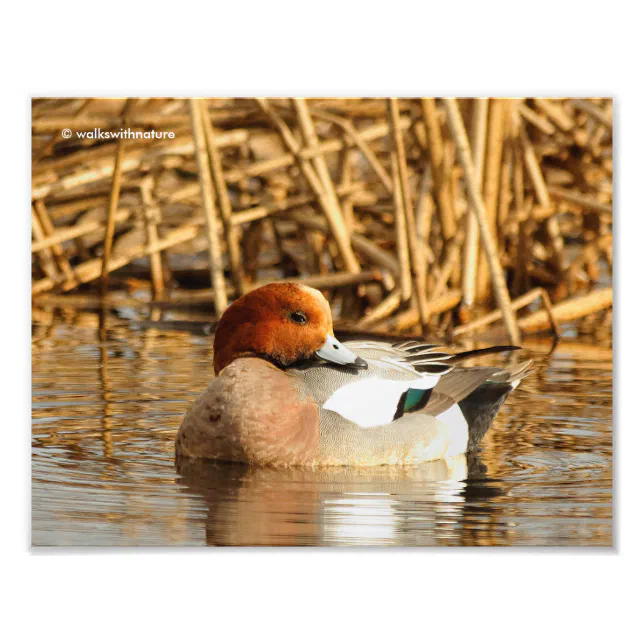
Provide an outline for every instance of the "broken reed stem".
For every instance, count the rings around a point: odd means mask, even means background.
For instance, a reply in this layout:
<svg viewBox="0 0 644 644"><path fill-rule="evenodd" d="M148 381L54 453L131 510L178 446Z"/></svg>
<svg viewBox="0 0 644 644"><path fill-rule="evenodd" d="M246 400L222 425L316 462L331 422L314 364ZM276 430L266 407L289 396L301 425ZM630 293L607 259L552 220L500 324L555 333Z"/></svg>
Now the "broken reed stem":
<svg viewBox="0 0 644 644"><path fill-rule="evenodd" d="M199 99L189 99L194 137L195 154L197 163L208 242L210 263L211 282L214 294L214 308L217 318L221 317L227 306L227 300L225 278L219 238L217 215L214 199L213 188L204 127L201 110L199 104Z"/></svg>
<svg viewBox="0 0 644 644"><path fill-rule="evenodd" d="M330 173L324 156L319 150L319 142L311 116L305 99L301 98L292 99L298 118L298 123L306 145L311 148L319 151L312 159L313 168L321 182L323 191L335 212L342 213L343 209L340 205ZM344 235L348 238L347 222L343 218L345 229Z"/></svg>
<svg viewBox="0 0 644 644"><path fill-rule="evenodd" d="M483 191L486 211L488 217L489 227L496 248L497 238L498 198L503 151L505 103L503 99L492 99L490 104L487 149L485 165L485 178ZM490 294L490 281L486 258L483 252L480 253L477 292L478 298L482 301L487 300Z"/></svg>
<svg viewBox="0 0 644 644"><path fill-rule="evenodd" d="M153 176L147 176L141 183L140 188L141 196L144 207L144 213L146 237L148 246L155 246L158 242L158 231L157 224L161 215L160 210L155 205L152 192L154 181ZM162 296L164 289L164 283L161 256L159 251L155 251L150 254L150 267L154 299L158 299Z"/></svg>
<svg viewBox="0 0 644 644"><path fill-rule="evenodd" d="M238 231L232 224L232 209L224 176L221 158L214 130L208 112L205 100L200 103L208 152L217 200L226 238L230 266L237 298L245 293L245 282Z"/></svg>
<svg viewBox="0 0 644 644"><path fill-rule="evenodd" d="M434 300L442 296L447 287L450 278L458 262L463 236L462 230L456 236L449 241L446 247L447 249L444 254L445 258L436 278L434 286L431 295L431 300Z"/></svg>
<svg viewBox="0 0 644 644"><path fill-rule="evenodd" d="M519 139L522 145L524 162L537 197L538 202L545 207L550 207L550 201L546 184L541 171L536 153L527 135L524 125L520 121L517 123L518 129Z"/></svg>
<svg viewBox="0 0 644 644"><path fill-rule="evenodd" d="M397 158L396 168L399 174L403 206L405 218L405 232L407 236L412 272L412 279L423 333L428 331L429 319L426 288L427 280L426 266L419 246L412 206L404 144L400 123L398 99L390 98L388 102L389 116L393 139L394 151Z"/></svg>
<svg viewBox="0 0 644 644"><path fill-rule="evenodd" d="M357 273L343 272L331 274L325 274L305 277L298 281L301 283L317 289L330 289L371 282L380 282L383 278L382 272L378 269L373 269ZM280 282L286 282L293 281L289 278L277 280L263 280L258 284L267 284L275 281Z"/></svg>
<svg viewBox="0 0 644 644"><path fill-rule="evenodd" d="M359 234L353 234L353 244L357 250L375 264L390 271L395 276L399 276L402 270L392 254L387 251L382 249L373 241Z"/></svg>
<svg viewBox="0 0 644 644"><path fill-rule="evenodd" d="M422 98L422 105L423 115L426 132L427 152L431 164L434 187L435 201L437 204L445 243L453 237L456 231L455 226L455 217L453 209L449 179L444 170L444 147L435 99L431 98Z"/></svg>
<svg viewBox="0 0 644 644"><path fill-rule="evenodd" d="M289 210L314 203L317 199L317 195L305 194L291 197L279 202L273 201L265 206L256 206L243 211L238 211L232 215L231 221L234 226L240 226L240 225L268 217L272 215L284 213ZM338 188L338 194L341 196L348 196L363 189L365 184L350 184L350 185Z"/></svg>
<svg viewBox="0 0 644 644"><path fill-rule="evenodd" d="M572 118L568 116L561 106L554 103L551 100L543 98L535 98L534 101L537 106L545 113L556 126L564 132L568 132L573 128L575 124Z"/></svg>
<svg viewBox="0 0 644 644"><path fill-rule="evenodd" d="M542 288L541 291L541 298L552 328L553 333L557 338L561 338L561 331L554 309L551 299L547 291Z"/></svg>
<svg viewBox="0 0 644 644"><path fill-rule="evenodd" d="M117 116L103 116L94 115L80 118L76 117L69 118L53 117L39 117L34 120L32 126L35 133L45 133L54 132L67 127L77 130L92 130L96 128L109 129L119 129L123 125L121 119ZM150 113L138 112L133 114L129 124L133 127L147 127L151 126L157 128L189 124L189 116L185 114L167 115L161 115L157 113Z"/></svg>
<svg viewBox="0 0 644 644"><path fill-rule="evenodd" d="M518 100L510 103L510 127L512 138L511 138L513 157L513 185L516 215L516 218L519 223L525 218L524 197L525 190L523 169L524 169L522 148L520 138L520 120L518 111L521 104Z"/></svg>
<svg viewBox="0 0 644 644"><path fill-rule="evenodd" d="M171 231L156 244L151 246L146 244L137 245L121 255L112 258L108 267L108 272L113 272L135 260L157 251L162 251L181 243L195 239L200 234L196 218L190 218L187 223ZM75 273L77 281L82 284L93 281L101 276L102 270L102 258L95 258L75 266ZM32 286L32 295L34 296L52 289L56 282L47 277L37 281ZM65 284L62 290L66 290Z"/></svg>
<svg viewBox="0 0 644 644"><path fill-rule="evenodd" d="M120 192L122 165L125 139L118 140L111 186L103 247L103 257L101 273L101 291L104 296L107 292L108 286L108 268L111 257L111 253L115 226L115 220Z"/></svg>
<svg viewBox="0 0 644 644"><path fill-rule="evenodd" d="M306 145L318 151L312 160L313 167L320 180L328 201L334 211L342 214L342 221L344 225L344 235L349 241L353 226L353 206L351 201L347 200L341 205L337 196L335 186L331 177L325 156L319 150L319 141L306 100L302 98L293 98L292 103L295 109L299 127ZM356 304L355 295L349 290L342 298L342 314ZM344 169L350 169L347 157ZM318 263L322 265L321 252L318 256Z"/></svg>
<svg viewBox="0 0 644 644"><path fill-rule="evenodd" d="M95 165L89 169L80 170L51 183L35 186L32 191L32 199L36 200L59 195L73 189L78 189L87 184L112 177L113 173L113 153L106 159L102 147L97 151L92 150L75 153L51 162L53 168L64 167L73 162L84 165L88 163L87 154ZM193 140L186 139L175 139L172 143L158 148L154 147L149 153L136 149L125 153L122 168L123 174L139 170L142 164L174 151L178 154L194 154ZM225 180L232 183L288 167L296 161L295 156L289 153L276 158L254 163L242 169L232 169L225 172ZM242 145L247 142L249 135L247 130L236 130L217 133L217 148ZM379 123L362 129L358 132L362 140L366 142L377 140L389 135L389 126L385 123ZM319 148L324 154L338 152L348 144L342 137L323 142ZM200 190L198 182L184 190L185 194L182 198L198 195ZM306 148L300 151L302 158L311 159L317 152ZM401 120L401 127L406 130L411 126L411 120L404 116Z"/></svg>
<svg viewBox="0 0 644 644"><path fill-rule="evenodd" d="M344 187L351 184L353 172L354 158L355 151L347 147L340 152L340 157L339 168L337 174L338 188Z"/></svg>
<svg viewBox="0 0 644 644"><path fill-rule="evenodd" d="M463 170L469 203L478 221L480 236L487 258L497 303L502 312L507 332L512 342L516 344L520 344L520 333L515 314L511 308L509 294L496 248L489 227L482 196L476 186L476 175L473 164L469 144L457 101L452 98L443 99L445 104L449 126L456 145L456 149L459 162Z"/></svg>
<svg viewBox="0 0 644 644"><path fill-rule="evenodd" d="M470 208L466 216L466 236L463 254L462 289L464 306L468 308L474 304L479 252L479 237L478 226L474 212ZM484 166L485 146L487 129L488 103L488 98L475 99L472 131L474 162L477 189L481 189Z"/></svg>
<svg viewBox="0 0 644 644"><path fill-rule="evenodd" d="M401 272L400 266L394 257L387 251L382 249L374 242L359 234L354 234L352 238L353 244L357 250L364 255L375 264L391 272L396 276L399 276ZM328 221L323 217L295 211L289 212L282 213L284 217L296 222L306 228L325 232L329 231Z"/></svg>
<svg viewBox="0 0 644 644"><path fill-rule="evenodd" d="M400 270L400 286L402 301L408 302L412 295L412 282L409 252L401 185L396 151L392 145L391 153L391 164L393 179L393 189L394 213L396 244L397 253Z"/></svg>
<svg viewBox="0 0 644 644"><path fill-rule="evenodd" d="M549 295L545 289L538 287L519 297L512 301L511 305L513 310L516 311L541 298L549 319L553 333L556 337L560 337L561 333L552 305ZM455 337L472 332L502 319L502 312L498 309L468 324L462 325L454 329L452 336Z"/></svg>
<svg viewBox="0 0 644 644"><path fill-rule="evenodd" d="M117 144L110 194L103 247L103 260L101 274L101 295L106 295L108 288L108 267L111 255L115 226L115 216L119 201L122 173L122 169L124 153L125 139L120 138ZM124 107L120 116L122 127L128 123L129 114L133 105L134 99L127 99Z"/></svg>
<svg viewBox="0 0 644 644"><path fill-rule="evenodd" d="M351 244L344 225L341 211L330 202L319 178L310 161L302 157L300 146L286 123L270 105L265 98L256 98L258 103L265 114L278 131L286 147L297 160L303 175L318 198L321 207L328 220L331 231L338 245L345 267L351 272L360 273L360 266L351 248Z"/></svg>
<svg viewBox="0 0 644 644"><path fill-rule="evenodd" d="M423 256L422 260L426 268L433 260L433 254L429 244L434 204L431 192L432 188L431 163L426 162L419 188L415 215L416 227L416 231Z"/></svg>
<svg viewBox="0 0 644 644"><path fill-rule="evenodd" d="M551 313L558 323L573 321L608 308L612 305L612 288L608 287L597 290L587 294L571 298L552 306ZM527 332L536 332L549 327L549 315L548 311L541 310L527 316L519 321L521 329Z"/></svg>
<svg viewBox="0 0 644 644"><path fill-rule="evenodd" d="M31 252L34 253L61 243L75 239L97 231L104 231L105 227L105 223L93 221L58 229L48 237L32 242ZM115 215L115 223L121 223L127 220L131 214L130 210L126 209L118 209Z"/></svg>
<svg viewBox="0 0 644 644"><path fill-rule="evenodd" d="M523 152L520 140L519 129L520 122L519 109L521 101L510 101L510 123L512 158L512 182L514 202L514 222L517 228L517 234L514 241L515 263L515 268L512 285L512 293L516 294L523 290L523 285L528 282L528 271L530 259L529 255L530 233L534 224L533 220L528 221L524 197L524 169Z"/></svg>
<svg viewBox="0 0 644 644"><path fill-rule="evenodd" d="M362 153L374 172L391 195L393 189L393 182L389 174L368 145L362 134L354 127L350 120L336 116L320 109L312 109L311 112L323 119L333 123L344 129L348 136Z"/></svg>
<svg viewBox="0 0 644 644"><path fill-rule="evenodd" d="M354 163L355 151L346 148L341 154L338 190L351 184ZM341 207L348 234L352 237L355 227L356 220L354 208L354 202L350 195L341 200ZM319 260L322 261L322 248L324 245L324 239L322 235L318 234L320 247ZM335 193L339 195L338 191Z"/></svg>
<svg viewBox="0 0 644 644"><path fill-rule="evenodd" d="M353 244L357 250L375 264L389 271L397 278L400 274L400 267L394 256L387 251L382 249L374 242L359 234L354 234L352 238ZM323 217L295 211L288 211L283 213L283 216L301 225L306 228L325 232L329 231L328 221Z"/></svg>
<svg viewBox="0 0 644 644"><path fill-rule="evenodd" d="M365 329L384 318L392 315L397 310L401 303L401 293L400 289L395 289L376 306L359 320L356 326L360 329Z"/></svg>
<svg viewBox="0 0 644 644"><path fill-rule="evenodd" d="M519 137L523 151L525 165L536 193L537 198L541 206L545 208L550 208L550 202L549 193L533 146L528 137L523 123L519 121L517 125L518 129ZM555 217L550 217L547 222L546 226L546 230L550 238L556 266L560 273L563 273L565 269L565 261L563 255L564 243L560 231L559 223ZM518 118L518 112L515 112L515 118Z"/></svg>
<svg viewBox="0 0 644 644"><path fill-rule="evenodd" d="M589 115L592 118L601 124L609 130L612 130L613 124L612 115L608 115L600 108L586 100L582 99L574 99L570 101L573 106Z"/></svg>
<svg viewBox="0 0 644 644"><path fill-rule="evenodd" d="M75 286L76 283L73 270L62 247L58 242L51 245L51 249L57 263L63 274L66 281ZM39 200L34 203L34 207L41 224L44 234L49 238L55 231L53 224L44 203Z"/></svg>
<svg viewBox="0 0 644 644"><path fill-rule="evenodd" d="M507 223L511 198L511 178L512 148L510 139L505 139L503 145L503 159L501 167L500 188L498 203L497 224L497 231L502 232Z"/></svg>
<svg viewBox="0 0 644 644"><path fill-rule="evenodd" d="M52 253L50 248L46 248L38 252L41 267L44 273L52 282L52 286L59 281L59 276L54 262ZM32 233L37 241L42 241L46 236L35 209L32 204Z"/></svg>
<svg viewBox="0 0 644 644"><path fill-rule="evenodd" d="M93 159L89 169L83 169L65 176L55 182L35 186L32 191L32 199L39 199L50 198L104 179L109 179L113 176L114 156L105 159L105 153L101 150L100 158ZM131 173L141 169L144 165L151 163L171 154L184 155L194 154L194 144L191 138L185 137L177 137L171 142L158 147L153 145L149 151L139 148L130 150L128 145L123 159L122 168L122 174ZM217 144L221 146L240 145L248 139L248 132L243 130L233 130L222 134ZM81 153L74 153L80 155L78 163L84 165L88 162L83 158Z"/></svg>
<svg viewBox="0 0 644 644"><path fill-rule="evenodd" d="M517 99L517 104L516 108L521 116L523 118L548 136L555 135L556 129L552 124L552 123L542 116L538 114L528 107L519 99Z"/></svg>
<svg viewBox="0 0 644 644"><path fill-rule="evenodd" d="M238 182L244 179L261 175L288 167L297 161L295 154L289 152L273 159L264 160L253 163L245 168L228 170L225 174L226 180L230 182ZM309 160L320 152L327 154L339 152L347 145L346 138L340 137L323 142L319 145L319 149L313 150L309 148L304 148L299 151L299 155L302 159ZM386 137L389 133L389 127L387 123L379 123L357 131L363 141L370 142ZM401 120L401 128L405 130L411 126L411 120L404 116Z"/></svg>
<svg viewBox="0 0 644 644"><path fill-rule="evenodd" d="M409 309L402 312L396 316L369 329L375 333L401 332L411 328L419 323L419 315L417 309ZM460 289L454 289L439 298L435 300L431 300L428 307L430 316L442 313L450 310L457 306L461 299L462 295Z"/></svg>
<svg viewBox="0 0 644 644"><path fill-rule="evenodd" d="M589 148L593 157L597 158L601 158L602 149L601 146L602 141L609 131L607 128L601 125L598 125L590 139L588 143Z"/></svg>
<svg viewBox="0 0 644 644"><path fill-rule="evenodd" d="M357 274L345 272L330 274L315 275L298 279L298 283L318 289L334 289L359 284L365 284L371 282L380 282L383 277L381 270L375 269L361 272ZM184 292L172 297L171 302L178 304L197 304L210 301L214 295L212 289L200 289ZM273 283L286 283L293 282L292 278L262 280L249 284L249 290Z"/></svg>
<svg viewBox="0 0 644 644"><path fill-rule="evenodd" d="M607 204L602 203L593 198L554 186L548 186L549 195L557 200L558 200L581 206L592 211L612 215L612 206Z"/></svg>

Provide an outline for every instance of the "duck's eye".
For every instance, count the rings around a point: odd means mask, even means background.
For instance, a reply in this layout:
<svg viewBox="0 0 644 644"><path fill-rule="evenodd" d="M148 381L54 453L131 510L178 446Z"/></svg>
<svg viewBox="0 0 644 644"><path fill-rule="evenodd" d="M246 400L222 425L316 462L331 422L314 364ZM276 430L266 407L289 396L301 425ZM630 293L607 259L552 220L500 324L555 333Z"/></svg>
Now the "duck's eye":
<svg viewBox="0 0 644 644"><path fill-rule="evenodd" d="M299 311L294 311L296 312L291 312L289 315L290 320L298 324L305 324L307 321L305 314Z"/></svg>

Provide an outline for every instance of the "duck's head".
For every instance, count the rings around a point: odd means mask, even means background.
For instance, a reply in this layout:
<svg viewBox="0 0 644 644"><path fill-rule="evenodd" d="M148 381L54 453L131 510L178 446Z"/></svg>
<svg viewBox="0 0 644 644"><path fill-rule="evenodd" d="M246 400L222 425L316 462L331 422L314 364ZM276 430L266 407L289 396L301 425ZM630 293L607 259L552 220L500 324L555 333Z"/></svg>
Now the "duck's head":
<svg viewBox="0 0 644 644"><path fill-rule="evenodd" d="M217 326L214 343L214 367L216 375L236 358L253 356L265 359L280 367L285 368L300 361L317 357L341 365L348 365L359 368L366 368L368 364L344 346L334 337L330 305L318 290L294 283L274 283L256 289L238 299L224 313Z"/></svg>

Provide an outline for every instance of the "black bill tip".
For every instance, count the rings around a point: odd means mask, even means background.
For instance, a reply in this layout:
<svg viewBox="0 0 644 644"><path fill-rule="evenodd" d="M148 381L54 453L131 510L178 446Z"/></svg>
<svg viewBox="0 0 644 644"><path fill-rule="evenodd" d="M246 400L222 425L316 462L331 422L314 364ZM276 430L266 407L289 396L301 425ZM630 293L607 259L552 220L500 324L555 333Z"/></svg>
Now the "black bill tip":
<svg viewBox="0 0 644 644"><path fill-rule="evenodd" d="M356 357L356 360L349 366L352 366L360 369L364 369L368 368L368 363L363 359L359 357Z"/></svg>

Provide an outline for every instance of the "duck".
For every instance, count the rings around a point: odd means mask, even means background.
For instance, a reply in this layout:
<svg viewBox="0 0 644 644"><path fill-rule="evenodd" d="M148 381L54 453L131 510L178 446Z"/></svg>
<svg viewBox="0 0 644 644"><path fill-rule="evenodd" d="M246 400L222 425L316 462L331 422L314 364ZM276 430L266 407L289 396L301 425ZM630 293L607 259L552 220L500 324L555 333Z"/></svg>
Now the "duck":
<svg viewBox="0 0 644 644"><path fill-rule="evenodd" d="M475 451L510 392L530 373L531 360L507 367L461 366L468 358L520 349L514 345L498 346L453 353L438 345L416 340L390 342L369 339L341 342L335 337L330 304L319 290L300 284L283 282L264 285L241 296L224 311L215 329L213 366L215 377L188 409L178 431L175 444L177 457L216 460L275 467L411 465L445 459Z"/></svg>

